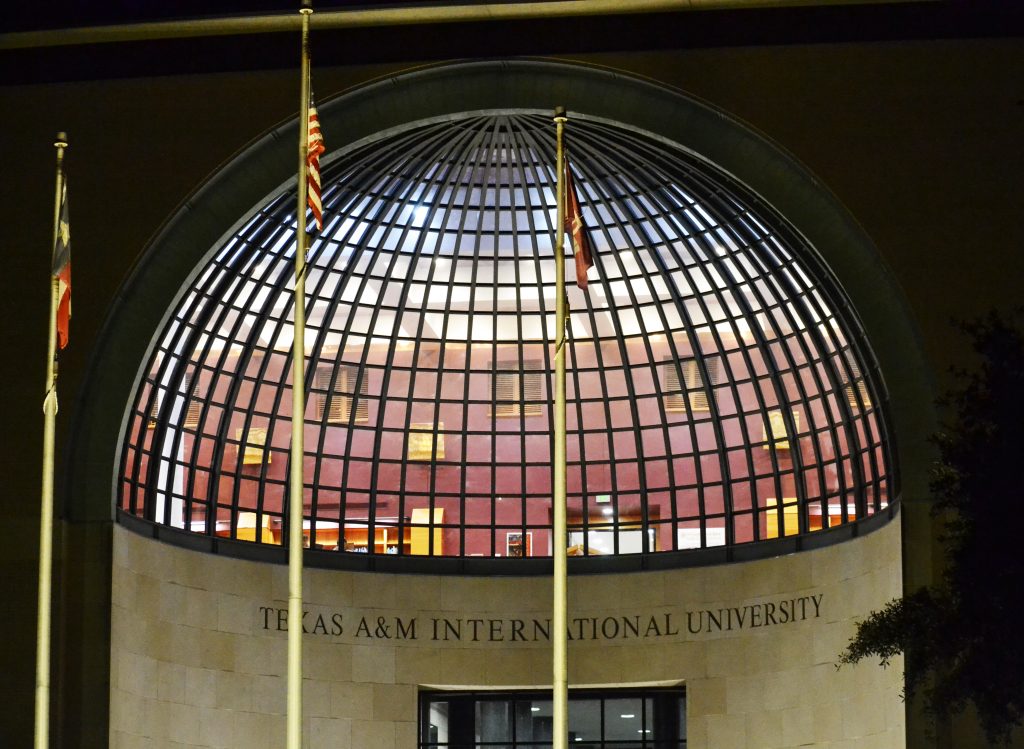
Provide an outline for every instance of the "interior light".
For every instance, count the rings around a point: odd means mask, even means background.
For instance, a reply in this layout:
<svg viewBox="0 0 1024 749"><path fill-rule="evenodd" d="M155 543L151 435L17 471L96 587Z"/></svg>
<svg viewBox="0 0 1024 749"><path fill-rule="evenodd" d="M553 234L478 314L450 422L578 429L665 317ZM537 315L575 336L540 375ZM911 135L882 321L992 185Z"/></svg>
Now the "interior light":
<svg viewBox="0 0 1024 749"><path fill-rule="evenodd" d="M534 706L530 708L532 712L539 712L541 708Z"/></svg>
<svg viewBox="0 0 1024 749"><path fill-rule="evenodd" d="M412 211L412 224L417 227L422 227L426 220L430 209L426 206L415 206Z"/></svg>
<svg viewBox="0 0 1024 749"><path fill-rule="evenodd" d="M606 516L610 516L614 514L614 510L611 508L603 508L602 513Z"/></svg>
<svg viewBox="0 0 1024 749"><path fill-rule="evenodd" d="M631 719L635 717L635 714L621 714L620 717L624 719Z"/></svg>

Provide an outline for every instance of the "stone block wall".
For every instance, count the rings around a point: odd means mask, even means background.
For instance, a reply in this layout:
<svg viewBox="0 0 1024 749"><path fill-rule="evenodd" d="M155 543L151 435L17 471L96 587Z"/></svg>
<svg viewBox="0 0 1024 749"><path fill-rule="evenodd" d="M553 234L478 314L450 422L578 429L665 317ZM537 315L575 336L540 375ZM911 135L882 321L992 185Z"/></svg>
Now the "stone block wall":
<svg viewBox="0 0 1024 749"><path fill-rule="evenodd" d="M835 661L854 630L854 622L901 592L899 522L894 522L871 534L823 549L748 563L644 573L573 576L569 580L570 685L589 686L686 684L688 747L813 747L882 749L904 747L904 707L900 698L901 662L884 669L870 663L836 670ZM446 577L307 569L305 574L304 703L306 746L360 749L410 749L417 744L417 698L420 688L542 687L550 683L550 579L530 577ZM284 744L287 582L286 567L194 552L147 539L119 527L114 535L111 677L111 745L115 747L279 747Z"/></svg>

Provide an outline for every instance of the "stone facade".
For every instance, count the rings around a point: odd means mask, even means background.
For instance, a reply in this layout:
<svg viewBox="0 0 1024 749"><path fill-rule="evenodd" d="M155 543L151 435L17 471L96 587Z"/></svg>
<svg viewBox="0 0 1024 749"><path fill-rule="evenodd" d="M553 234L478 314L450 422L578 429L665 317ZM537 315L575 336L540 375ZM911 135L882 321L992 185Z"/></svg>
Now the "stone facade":
<svg viewBox="0 0 1024 749"><path fill-rule="evenodd" d="M902 663L883 669L870 662L837 670L834 662L853 632L854 621L901 593L900 526L893 522L869 535L814 551L730 565L641 573L574 576L569 580L570 680L572 687L684 683L687 691L687 735L689 747L904 747L904 707L900 698ZM542 577L446 577L307 569L305 576L304 703L306 746L393 749L416 746L417 691L422 687L537 687L550 683L550 579ZM114 534L111 677L111 747L276 747L284 744L287 567L194 552L151 540L119 527Z"/></svg>

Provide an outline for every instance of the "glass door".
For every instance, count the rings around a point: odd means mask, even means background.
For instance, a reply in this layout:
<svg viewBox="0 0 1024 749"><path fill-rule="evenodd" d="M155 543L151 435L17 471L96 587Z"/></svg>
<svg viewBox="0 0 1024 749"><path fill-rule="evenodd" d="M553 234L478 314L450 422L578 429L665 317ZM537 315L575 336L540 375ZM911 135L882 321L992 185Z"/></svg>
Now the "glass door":
<svg viewBox="0 0 1024 749"><path fill-rule="evenodd" d="M420 697L420 749L517 749L529 747L542 748L552 746L552 705L549 692L423 692ZM682 689L575 691L569 697L569 746L583 749L679 749L686 746L685 725L685 695Z"/></svg>

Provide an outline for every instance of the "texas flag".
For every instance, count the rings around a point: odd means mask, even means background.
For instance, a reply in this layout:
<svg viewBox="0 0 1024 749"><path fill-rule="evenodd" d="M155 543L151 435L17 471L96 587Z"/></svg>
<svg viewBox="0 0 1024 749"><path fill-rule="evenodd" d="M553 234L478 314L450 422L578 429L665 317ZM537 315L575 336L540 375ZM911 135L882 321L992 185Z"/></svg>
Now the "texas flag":
<svg viewBox="0 0 1024 749"><path fill-rule="evenodd" d="M59 290L56 323L58 346L61 350L67 345L69 337L69 323L71 315L71 272L70 249L70 234L68 212L67 183L65 178L62 188L58 226L53 253L52 274L58 281Z"/></svg>
<svg viewBox="0 0 1024 749"><path fill-rule="evenodd" d="M593 264L591 245L587 230L582 218L579 200L575 187L571 167L567 156L564 160L565 208L565 225L564 230L570 235L576 268L577 282L578 288L587 289L587 271Z"/></svg>

